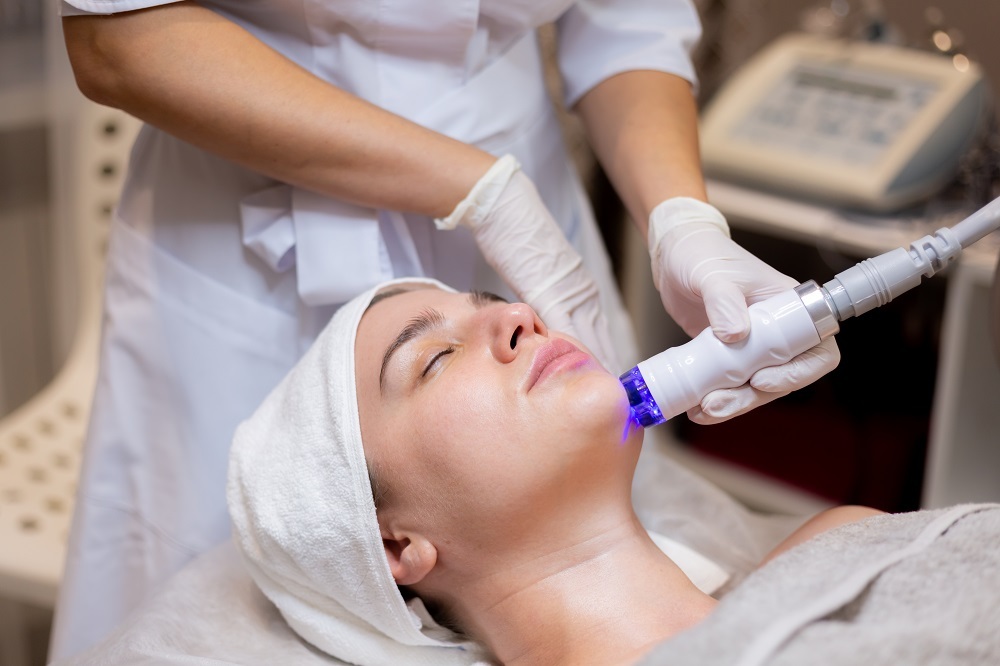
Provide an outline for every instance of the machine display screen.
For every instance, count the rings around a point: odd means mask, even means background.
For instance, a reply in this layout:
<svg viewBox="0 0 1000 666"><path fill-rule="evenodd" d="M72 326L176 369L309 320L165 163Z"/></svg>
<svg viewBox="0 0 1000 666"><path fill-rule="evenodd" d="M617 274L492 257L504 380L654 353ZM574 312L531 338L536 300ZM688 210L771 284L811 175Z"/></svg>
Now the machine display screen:
<svg viewBox="0 0 1000 666"><path fill-rule="evenodd" d="M898 136L929 101L937 89L937 85L931 81L851 64L806 63L790 68L771 89L749 108L743 118L732 126L731 136L773 148L858 165L873 165L882 157Z"/></svg>
<svg viewBox="0 0 1000 666"><path fill-rule="evenodd" d="M892 87L875 85L834 75L800 70L795 73L795 85L800 88L819 88L826 91L845 93L853 95L872 98L878 100L891 100L897 98L897 89Z"/></svg>

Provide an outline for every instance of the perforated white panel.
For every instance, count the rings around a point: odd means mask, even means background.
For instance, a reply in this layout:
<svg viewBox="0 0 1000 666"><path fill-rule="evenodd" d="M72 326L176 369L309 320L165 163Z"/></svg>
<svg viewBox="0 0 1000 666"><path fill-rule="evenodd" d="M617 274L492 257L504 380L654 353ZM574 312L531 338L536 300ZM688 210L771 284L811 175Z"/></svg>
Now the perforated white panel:
<svg viewBox="0 0 1000 666"><path fill-rule="evenodd" d="M128 156L128 152L140 123L120 112L86 102L80 110L73 144L68 193L78 255L79 318L70 357L52 382L35 397L0 422L0 596L48 606L54 603L65 556L65 545L72 512L82 445L96 373L100 318L100 297L104 256L113 207L118 199Z"/></svg>

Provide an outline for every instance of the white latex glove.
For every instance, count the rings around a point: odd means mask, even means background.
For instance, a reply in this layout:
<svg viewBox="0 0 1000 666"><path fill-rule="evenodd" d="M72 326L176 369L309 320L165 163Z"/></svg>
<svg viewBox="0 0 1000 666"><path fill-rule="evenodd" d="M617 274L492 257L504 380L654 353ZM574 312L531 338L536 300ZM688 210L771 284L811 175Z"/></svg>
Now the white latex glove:
<svg viewBox="0 0 1000 666"><path fill-rule="evenodd" d="M477 183L469 194L447 218L434 220L439 229L449 230L461 225L471 229L477 244L487 261L522 301L532 307L550 328L572 335L582 342L608 370L619 373L622 369L617 360L606 320L601 309L597 285L583 266L582 258L570 244L544 204L530 179L522 173L516 159L509 155L499 159Z"/></svg>
<svg viewBox="0 0 1000 666"><path fill-rule="evenodd" d="M748 305L796 286L796 281L774 269L732 241L724 216L710 204L688 197L676 197L663 202L652 211L649 222L649 244L654 280L668 313L692 338L709 325L720 340L730 343L739 341L749 334ZM832 337L782 365L759 370L741 387L714 391L703 398L700 405L688 411L689 419L702 424L717 423L739 415L811 383L837 366L841 355L835 341Z"/></svg>

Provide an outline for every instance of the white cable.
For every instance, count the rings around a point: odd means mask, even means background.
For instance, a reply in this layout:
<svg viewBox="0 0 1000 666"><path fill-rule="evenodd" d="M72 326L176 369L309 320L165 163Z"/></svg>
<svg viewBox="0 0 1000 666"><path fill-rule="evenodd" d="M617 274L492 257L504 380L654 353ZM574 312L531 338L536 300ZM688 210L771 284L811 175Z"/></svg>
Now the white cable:
<svg viewBox="0 0 1000 666"><path fill-rule="evenodd" d="M1000 229L1000 196L956 225L952 229L962 246L966 248L993 231Z"/></svg>
<svg viewBox="0 0 1000 666"><path fill-rule="evenodd" d="M922 277L931 277L958 258L962 250L1000 227L1000 197L952 227L941 229L912 243L909 250L898 248L862 262L840 273L824 285L839 321L862 314L876 307L884 305L920 283Z"/></svg>

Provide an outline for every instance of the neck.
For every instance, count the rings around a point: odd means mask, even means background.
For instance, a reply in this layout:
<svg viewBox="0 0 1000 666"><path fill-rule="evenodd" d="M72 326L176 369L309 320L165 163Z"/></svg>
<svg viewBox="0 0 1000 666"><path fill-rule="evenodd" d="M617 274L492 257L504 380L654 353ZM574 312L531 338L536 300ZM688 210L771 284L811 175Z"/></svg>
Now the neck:
<svg viewBox="0 0 1000 666"><path fill-rule="evenodd" d="M654 545L632 512L616 520L583 532L567 546L496 568L492 574L464 586L458 615L504 664L520 666L564 664L631 664L656 644L698 623L713 609L715 601L697 589L680 569Z"/></svg>

